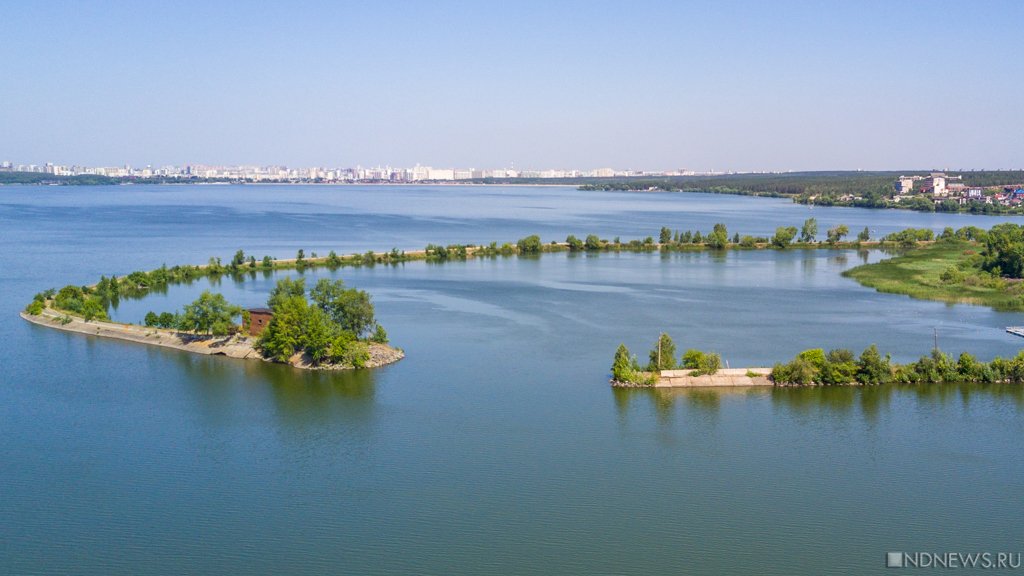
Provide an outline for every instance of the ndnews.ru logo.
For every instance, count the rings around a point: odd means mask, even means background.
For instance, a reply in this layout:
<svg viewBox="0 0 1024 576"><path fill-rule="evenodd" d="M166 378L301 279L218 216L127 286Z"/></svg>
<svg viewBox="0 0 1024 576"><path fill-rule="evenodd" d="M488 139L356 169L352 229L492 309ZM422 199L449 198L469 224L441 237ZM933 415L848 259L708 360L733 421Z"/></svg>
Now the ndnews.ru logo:
<svg viewBox="0 0 1024 576"><path fill-rule="evenodd" d="M941 553L913 552L888 552L886 556L886 568L936 568L951 569L966 568L989 569L1020 569L1022 553L957 553L953 552Z"/></svg>

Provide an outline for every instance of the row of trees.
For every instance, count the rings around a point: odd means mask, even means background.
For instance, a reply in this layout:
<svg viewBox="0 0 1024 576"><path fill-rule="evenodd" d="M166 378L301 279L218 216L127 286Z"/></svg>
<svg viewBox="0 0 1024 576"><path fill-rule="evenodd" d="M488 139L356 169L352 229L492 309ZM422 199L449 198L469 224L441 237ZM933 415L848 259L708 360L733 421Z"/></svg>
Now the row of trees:
<svg viewBox="0 0 1024 576"><path fill-rule="evenodd" d="M956 360L935 348L930 355L908 364L892 363L890 355L882 356L875 345L871 345L858 357L846 349L831 350L827 353L820 349L812 349L801 352L791 362L775 364L770 377L777 385L847 385L851 384L874 385L891 383L914 384L959 383L1024 383L1024 350L1012 359L997 358L989 362L979 361L969 353L963 352Z"/></svg>
<svg viewBox="0 0 1024 576"><path fill-rule="evenodd" d="M706 352L694 349L688 349L677 362L676 355L676 346L672 338L667 333L662 333L649 353L648 363L642 367L637 359L624 344L620 344L615 354L612 367L612 378L616 382L646 385L652 385L657 379L656 374L662 370L691 369L694 376L714 374L721 368L721 358L719 354Z"/></svg>
<svg viewBox="0 0 1024 576"><path fill-rule="evenodd" d="M383 327L376 323L369 295L364 291L345 287L341 280L320 279L306 297L305 280L286 278L279 281L268 298L268 306L273 312L272 319L259 338L257 348L267 357L280 362L286 362L297 353L306 353L314 364L329 363L363 367L369 358L368 341L387 343L387 334Z"/></svg>

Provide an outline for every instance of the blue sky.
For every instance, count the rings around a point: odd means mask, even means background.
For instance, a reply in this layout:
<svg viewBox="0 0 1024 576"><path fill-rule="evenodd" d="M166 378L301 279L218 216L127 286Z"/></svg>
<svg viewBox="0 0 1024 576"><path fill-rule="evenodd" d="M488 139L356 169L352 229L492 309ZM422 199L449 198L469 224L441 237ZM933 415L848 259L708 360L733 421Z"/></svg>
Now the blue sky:
<svg viewBox="0 0 1024 576"><path fill-rule="evenodd" d="M343 166L384 164L483 167L596 167L717 170L1004 168L1024 167L1024 59L1021 55L1023 2L287 2L0 2L0 161L101 164L240 163Z"/></svg>

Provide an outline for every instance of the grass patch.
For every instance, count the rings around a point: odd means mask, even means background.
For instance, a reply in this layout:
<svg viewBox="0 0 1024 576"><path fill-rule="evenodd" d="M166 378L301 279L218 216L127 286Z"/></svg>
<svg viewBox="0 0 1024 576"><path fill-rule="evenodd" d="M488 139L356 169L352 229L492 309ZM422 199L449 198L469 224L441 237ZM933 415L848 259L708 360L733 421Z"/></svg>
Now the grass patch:
<svg viewBox="0 0 1024 576"><path fill-rule="evenodd" d="M962 241L945 241L918 248L913 248L904 254L873 264L862 265L843 272L843 276L852 278L865 286L875 288L878 292L900 294L920 299L988 306L1001 311L1024 311L1024 283L991 276L978 267L978 254L982 249L976 242Z"/></svg>

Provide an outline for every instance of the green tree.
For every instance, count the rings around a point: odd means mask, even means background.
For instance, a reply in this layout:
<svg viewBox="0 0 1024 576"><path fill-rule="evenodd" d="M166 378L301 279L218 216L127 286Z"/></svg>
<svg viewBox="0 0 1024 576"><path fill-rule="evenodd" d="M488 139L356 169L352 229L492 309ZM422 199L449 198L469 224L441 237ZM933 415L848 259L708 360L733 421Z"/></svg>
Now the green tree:
<svg viewBox="0 0 1024 576"><path fill-rule="evenodd" d="M288 295L279 298L274 309L274 314L266 328L262 332L256 346L265 356L279 362L287 362L303 346L303 334L305 321L308 314L308 303L303 295Z"/></svg>
<svg viewBox="0 0 1024 576"><path fill-rule="evenodd" d="M236 269L242 267L246 262L246 258L243 250L239 249L235 254L231 262L230 266Z"/></svg>
<svg viewBox="0 0 1024 576"><path fill-rule="evenodd" d="M598 250L602 248L602 243L599 237L595 234L591 234L586 237L584 244L586 250Z"/></svg>
<svg viewBox="0 0 1024 576"><path fill-rule="evenodd" d="M812 217L805 220L800 233L800 241L806 243L814 242L816 235L818 232L818 224L815 218Z"/></svg>
<svg viewBox="0 0 1024 576"><path fill-rule="evenodd" d="M629 350L624 344L620 344L615 354L612 369L612 379L618 382L633 382L635 377L635 372L633 369L632 357Z"/></svg>
<svg viewBox="0 0 1024 576"><path fill-rule="evenodd" d="M870 232L868 227L866 227L858 234L857 239L859 242L865 242L870 240Z"/></svg>
<svg viewBox="0 0 1024 576"><path fill-rule="evenodd" d="M786 248L792 241L798 232L797 227L777 227L775 234L771 240L772 245L777 248Z"/></svg>
<svg viewBox="0 0 1024 576"><path fill-rule="evenodd" d="M303 318L300 345L310 357L314 364L319 364L328 357L334 339L339 333L338 326L327 313L318 307L308 307Z"/></svg>
<svg viewBox="0 0 1024 576"><path fill-rule="evenodd" d="M713 230L706 238L706 244L713 249L720 250L726 248L728 244L728 234L725 223L716 223L713 228Z"/></svg>
<svg viewBox="0 0 1024 576"><path fill-rule="evenodd" d="M583 250L584 246L583 242L575 236L570 234L566 239L566 243L570 251L578 251Z"/></svg>
<svg viewBox="0 0 1024 576"><path fill-rule="evenodd" d="M1003 223L992 227L988 232L985 242L985 247L982 253L982 268L994 274L1017 278L1024 276L1024 227L1009 223Z"/></svg>
<svg viewBox="0 0 1024 576"><path fill-rule="evenodd" d="M857 381L862 384L876 385L890 382L892 378L892 369L889 356L882 357L879 352L876 346L872 343L861 355L857 363Z"/></svg>
<svg viewBox="0 0 1024 576"><path fill-rule="evenodd" d="M672 339L667 333L662 333L655 345L649 353L649 358L648 371L673 370L676 366L676 359L675 361L676 348Z"/></svg>
<svg viewBox="0 0 1024 576"><path fill-rule="evenodd" d="M185 306L181 321L182 329L199 333L218 335L227 335L234 327L233 318L241 313L241 308L228 303L222 294L214 294L207 290L202 293L196 300Z"/></svg>
<svg viewBox="0 0 1024 576"><path fill-rule="evenodd" d="M281 302L291 297L305 297L305 278L293 279L288 277L278 280L275 286L270 292L267 303L269 308L276 313L277 309Z"/></svg>
<svg viewBox="0 0 1024 576"><path fill-rule="evenodd" d="M326 279L321 279L310 292L313 302L327 313L343 330L352 332L358 339L375 327L374 309L369 296L366 292L355 289L346 289L343 282L339 280L333 281Z"/></svg>
<svg viewBox="0 0 1024 576"><path fill-rule="evenodd" d="M848 227L844 224L841 224L828 229L827 234L827 239L828 243L833 245L843 240L841 239L849 233Z"/></svg>
<svg viewBox="0 0 1024 576"><path fill-rule="evenodd" d="M660 231L659 240L659 244L669 244L672 240L672 231L667 227L662 227Z"/></svg>

